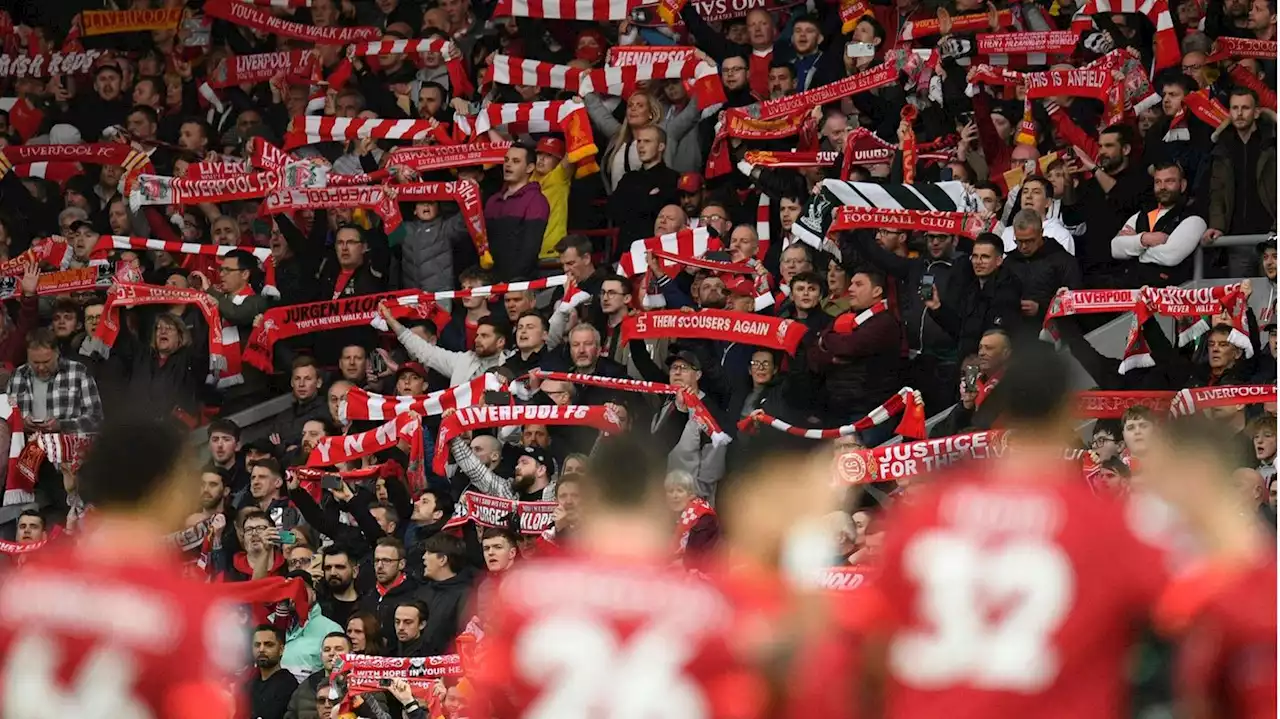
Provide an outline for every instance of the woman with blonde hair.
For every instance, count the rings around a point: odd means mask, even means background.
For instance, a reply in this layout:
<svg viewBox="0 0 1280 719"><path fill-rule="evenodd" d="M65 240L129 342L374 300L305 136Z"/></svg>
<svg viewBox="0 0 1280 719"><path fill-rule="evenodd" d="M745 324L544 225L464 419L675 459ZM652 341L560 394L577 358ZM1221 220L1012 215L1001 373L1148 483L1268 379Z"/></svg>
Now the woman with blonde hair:
<svg viewBox="0 0 1280 719"><path fill-rule="evenodd" d="M673 553L677 562L683 562L684 566L693 568L699 560L714 549L719 539L720 533L719 521L714 509L703 499L697 496L695 479L688 472L676 470L668 473L664 483L669 509L676 513L676 524L673 545Z"/></svg>
<svg viewBox="0 0 1280 719"><path fill-rule="evenodd" d="M669 167L674 167L676 152L682 138L695 129L701 116L697 103L691 101L679 113L667 116L657 98L646 90L638 90L626 98L624 122L619 122L613 115L612 105L596 93L589 94L583 99L597 137L611 137L610 141L604 150L601 166L607 192L612 193L623 175L630 171L642 168L635 142L635 134L638 129L648 126L658 126L668 134L664 162Z"/></svg>

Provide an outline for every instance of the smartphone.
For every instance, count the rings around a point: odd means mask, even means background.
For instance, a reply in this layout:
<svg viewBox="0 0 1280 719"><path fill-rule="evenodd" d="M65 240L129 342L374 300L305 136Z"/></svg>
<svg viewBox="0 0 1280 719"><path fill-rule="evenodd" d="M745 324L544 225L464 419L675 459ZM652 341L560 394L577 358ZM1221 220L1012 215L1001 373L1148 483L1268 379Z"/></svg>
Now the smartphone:
<svg viewBox="0 0 1280 719"><path fill-rule="evenodd" d="M283 519L283 507L276 507L270 510L270 518L277 528L282 527Z"/></svg>
<svg viewBox="0 0 1280 719"><path fill-rule="evenodd" d="M966 393L973 393L977 392L977 385L980 372L980 368L975 364L971 365L967 365L964 369L963 376L963 385Z"/></svg>
<svg viewBox="0 0 1280 719"><path fill-rule="evenodd" d="M291 544L297 544L297 535L293 531L287 530L281 530L279 533L279 540L282 545Z"/></svg>
<svg viewBox="0 0 1280 719"><path fill-rule="evenodd" d="M870 43L860 42L851 42L846 45L846 56L851 58L868 57L875 57L876 46Z"/></svg>
<svg viewBox="0 0 1280 719"><path fill-rule="evenodd" d="M935 286L935 279L933 275L925 274L921 279L918 289L919 295L922 300L927 302L932 300Z"/></svg>
<svg viewBox="0 0 1280 719"><path fill-rule="evenodd" d="M967 125L972 122L974 118L974 113L971 111L960 113L959 118L959 123L962 125Z"/></svg>
<svg viewBox="0 0 1280 719"><path fill-rule="evenodd" d="M333 474L326 474L321 477L321 488L325 490L337 490L341 488L343 481L339 475Z"/></svg>
<svg viewBox="0 0 1280 719"><path fill-rule="evenodd" d="M506 391L484 391L484 403L489 406L508 405L512 403L512 397L510 392Z"/></svg>

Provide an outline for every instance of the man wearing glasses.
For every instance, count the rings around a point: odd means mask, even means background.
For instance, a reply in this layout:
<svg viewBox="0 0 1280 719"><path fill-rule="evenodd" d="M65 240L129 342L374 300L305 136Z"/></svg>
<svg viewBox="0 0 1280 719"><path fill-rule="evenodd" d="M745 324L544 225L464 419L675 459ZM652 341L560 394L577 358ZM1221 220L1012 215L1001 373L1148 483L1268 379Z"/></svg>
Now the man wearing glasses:
<svg viewBox="0 0 1280 719"><path fill-rule="evenodd" d="M243 250L234 250L221 258L218 270L218 283L216 288L210 288L209 293L217 302L220 316L224 324L223 342L234 338L242 348L251 335L255 318L265 312L270 306L266 298L255 293L250 283L253 272L259 267L255 255ZM238 383L230 372L219 378L219 386L225 386L224 413L232 412L253 403L255 394L262 388L264 381L260 372L245 363L234 376L239 378Z"/></svg>

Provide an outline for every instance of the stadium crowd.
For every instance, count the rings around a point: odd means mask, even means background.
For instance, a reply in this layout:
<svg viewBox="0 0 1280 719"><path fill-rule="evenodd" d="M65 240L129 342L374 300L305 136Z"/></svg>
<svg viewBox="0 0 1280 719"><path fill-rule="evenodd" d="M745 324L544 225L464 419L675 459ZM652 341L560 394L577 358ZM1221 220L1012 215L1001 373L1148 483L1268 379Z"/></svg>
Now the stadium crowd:
<svg viewBox="0 0 1280 719"><path fill-rule="evenodd" d="M258 603L244 686L252 717L306 719L334 712L340 656L447 657L484 638L485 610L499 575L529 557L573 550L582 486L601 433L643 436L666 457L673 562L704 571L722 536L717 500L768 445L831 443L834 481L867 487L830 519L841 569L872 576L888 513L919 476L958 457L980 460L973 437L999 445L1005 367L1032 342L1058 341L1098 389L1081 394L1081 421L1096 420L1067 455L1096 495L1122 498L1141 485L1143 458L1169 413L1202 411L1230 430L1241 507L1276 525L1276 6L1274 0L1131 2L949 0L689 2L514 0L181 0L0 2L0 361L7 390L0 400L11 460L2 467L12 563L93 519L92 498L79 495L77 465L104 420L141 411L176 419L208 439L198 504L174 539L194 575L225 583L290 577L306 591ZM485 717L459 670L424 696L404 680L361 690L375 716ZM1102 355L1085 334L1133 309L1135 316L1123 356ZM250 437L236 414L288 392L288 406ZM1220 288L1180 294L1200 254ZM900 433L909 447L875 449ZM1214 246L1236 235L1271 239ZM926 431L922 417L952 411Z"/></svg>

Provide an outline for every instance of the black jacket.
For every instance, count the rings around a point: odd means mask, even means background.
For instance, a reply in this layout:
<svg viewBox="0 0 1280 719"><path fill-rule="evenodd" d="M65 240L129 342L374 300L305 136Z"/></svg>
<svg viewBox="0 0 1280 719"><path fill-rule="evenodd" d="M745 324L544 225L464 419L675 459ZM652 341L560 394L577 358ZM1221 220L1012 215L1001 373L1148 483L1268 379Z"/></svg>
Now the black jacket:
<svg viewBox="0 0 1280 719"><path fill-rule="evenodd" d="M388 643L389 649L397 644L394 630L394 615L396 606L402 602L415 600L419 585L406 575L403 581L383 594L376 587L364 596L361 609L375 613L383 630L384 636Z"/></svg>
<svg viewBox="0 0 1280 719"><path fill-rule="evenodd" d="M936 310L928 310L929 317L957 343L957 355L960 359L976 353L980 338L985 331L995 328L1009 329L1019 327L1021 287L1010 271L1001 266L984 284L975 276L970 261L960 261L952 270L952 275L945 292L940 291L941 306Z"/></svg>
<svg viewBox="0 0 1280 719"><path fill-rule="evenodd" d="M633 170L624 174L619 180L616 188L608 201L607 214L619 231L618 239L621 247L629 247L634 240L647 238L653 235L654 223L663 206L677 203L679 198L676 189L680 174L661 162L652 168Z"/></svg>
<svg viewBox="0 0 1280 719"><path fill-rule="evenodd" d="M897 298L899 311L904 323L909 348L949 361L956 361L956 339L946 332L926 309L919 291L922 278L927 275L933 277L939 297L946 296L954 270L954 258L932 259L925 255L912 258L901 257L886 250L877 243L870 232L846 233L846 238L856 249L858 255L895 279L898 286ZM969 265L966 259L960 264Z"/></svg>
<svg viewBox="0 0 1280 719"><path fill-rule="evenodd" d="M1081 286L1081 274L1076 259L1057 242L1046 238L1041 248L1031 256L1025 256L1016 250L1005 256L1003 265L1017 280L1021 289L1021 299L1035 301L1038 306L1034 316L1023 316L1023 329L1038 334L1050 302L1060 287L1074 289Z"/></svg>
<svg viewBox="0 0 1280 719"><path fill-rule="evenodd" d="M423 633L423 648L427 656L446 654L453 650L455 640L467 618L464 614L470 596L474 574L470 567L463 567L461 572L449 579L439 581L427 579L417 592L416 598L425 603L428 608L427 623Z"/></svg>
<svg viewBox="0 0 1280 719"><path fill-rule="evenodd" d="M295 445L299 443L303 426L307 421L314 419L331 420L326 392L321 391L308 399L300 402L295 399L288 408L274 418L272 424L272 432L278 434L282 441L282 446Z"/></svg>
<svg viewBox="0 0 1280 719"><path fill-rule="evenodd" d="M824 401L828 423L843 424L863 417L902 387L899 372L904 363L902 355L902 325L890 310L875 315L851 333L843 334L830 330L822 332L809 351L809 365L814 372L825 373Z"/></svg>

